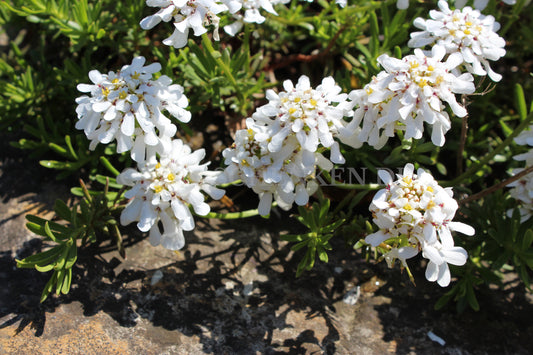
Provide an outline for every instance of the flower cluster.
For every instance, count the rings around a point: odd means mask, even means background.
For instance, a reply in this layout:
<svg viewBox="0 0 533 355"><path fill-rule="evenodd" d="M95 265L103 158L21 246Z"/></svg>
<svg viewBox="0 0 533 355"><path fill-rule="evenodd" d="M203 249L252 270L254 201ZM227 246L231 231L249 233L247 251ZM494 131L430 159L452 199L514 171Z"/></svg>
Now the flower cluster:
<svg viewBox="0 0 533 355"><path fill-rule="evenodd" d="M141 28L147 30L154 27L162 21L165 22L174 21L174 33L162 42L166 45L181 48L187 45L189 30L192 29L195 36L199 36L207 32L206 26L214 26L213 37L218 41L218 28L220 19L217 15L222 12L228 10L228 7L217 0L145 0L148 6L162 8L155 14L147 17L141 20L140 24Z"/></svg>
<svg viewBox="0 0 533 355"><path fill-rule="evenodd" d="M523 222L529 219L533 214L533 173L529 173L518 180L506 186L513 188L510 191L510 195L519 202L519 209L521 217L521 221ZM515 175L527 168L533 166L533 149L530 148L528 152L516 155L512 158L519 161L525 161L525 168L521 168L513 169L512 173ZM530 126L528 130L522 132L515 138L515 142L520 145L525 145L533 147L533 126ZM513 210L510 210L506 212L510 218L512 216Z"/></svg>
<svg viewBox="0 0 533 355"><path fill-rule="evenodd" d="M195 36L199 36L207 32L206 26L210 26L214 27L213 34L213 38L218 41L219 37L218 31L220 19L219 15L227 11L236 21L228 25L224 26L224 31L232 36L236 35L241 30L244 23L255 23L260 24L264 22L265 18L260 11L261 9L273 15L278 15L273 6L280 4L287 4L291 0L145 0L148 6L161 8L158 12L141 20L140 24L141 28L147 30L151 29L161 22L168 22L173 20L174 26L174 33L162 42L166 45L181 48L187 45L189 30L192 29ZM337 4L342 7L346 6L348 0L336 0ZM314 0L307 0L305 1L311 2Z"/></svg>
<svg viewBox="0 0 533 355"><path fill-rule="evenodd" d="M414 55L409 55L400 60L386 55L381 55L377 60L385 70L376 75L363 89L352 91L349 98L357 105L352 122L348 126L342 134L355 137L353 141L366 142L379 150L398 130L405 131L405 139L411 138L420 139L423 133L423 122L432 126L432 143L441 147L445 141L444 134L451 128L451 123L443 102L447 103L451 108L454 114L463 118L467 113L466 109L456 101L455 94L472 94L475 90L472 76L468 73L456 75L453 70L461 61L458 54L449 55L446 61L442 62L446 52L444 48L436 45L432 49L432 57L428 56L418 49L414 50Z"/></svg>
<svg viewBox="0 0 533 355"><path fill-rule="evenodd" d="M128 168L117 177L117 183L133 187L125 193L125 197L131 199L121 215L121 224L125 225L138 220L137 227L144 232L150 231L149 238L151 244L155 246L160 244L164 247L171 250L177 250L182 248L185 242L183 232L192 230L195 226L193 217L189 208L190 204L197 215L207 215L210 211L210 206L204 202L203 190L214 199L219 199L224 195L224 191L215 187L217 173L206 169L208 164L199 164L206 154L203 149L192 152L190 147L186 145L179 139L174 139L171 144L171 148L168 152L161 154L159 158L152 152L144 163L138 165L138 169Z"/></svg>
<svg viewBox="0 0 533 355"><path fill-rule="evenodd" d="M376 247L387 241L384 247L390 249L384 256L390 267L396 258L406 267L406 259L413 257L421 250L423 257L430 259L426 271L426 278L430 281L436 281L443 287L448 285L450 281L450 272L447 264L464 265L467 259L467 253L463 248L454 246L454 241L450 231L456 231L469 235L474 235L474 229L464 223L452 221L458 206L457 202L453 199L451 188L441 188L430 174L419 168L415 175L413 164L407 164L398 179L394 181L391 175L383 170L379 171L380 178L387 184L386 188L379 191L375 196L370 206L374 221L380 230L367 236L365 240L368 244Z"/></svg>
<svg viewBox="0 0 533 355"><path fill-rule="evenodd" d="M116 73L101 74L98 70L93 70L89 73L89 77L93 84L79 84L77 87L79 91L88 93L92 96L84 95L76 99L78 120L75 127L83 130L90 141L90 149L94 150L98 143L107 144L116 140L118 153L130 151L133 159L138 162L144 161L147 147L157 147L160 152L170 145L171 138L176 132L176 126L161 112L165 110L182 122L188 122L191 117L190 112L185 109L188 105L188 99L183 93L183 88L178 84L171 85L171 79L163 75L156 80L152 80L154 74L162 68L157 62L144 67L145 57L136 57L130 65L126 65Z"/></svg>
<svg viewBox="0 0 533 355"><path fill-rule="evenodd" d="M244 23L255 23L260 24L264 22L266 18L259 12L262 9L274 15L278 15L272 6L279 4L285 4L291 1L289 0L223 0L236 21L229 25L224 26L224 31L230 35L233 36L240 32ZM244 15L239 12L240 11L244 11Z"/></svg>
<svg viewBox="0 0 533 355"><path fill-rule="evenodd" d="M318 186L314 180L316 167L328 170L332 167L332 163L344 163L344 159L340 152L339 144L334 139L345 126L344 118L350 115L352 106L331 77L325 78L316 89L311 88L308 77L302 75L295 86L288 80L284 82L284 91L278 94L271 90L267 91L268 104L261 106L246 122L248 129L237 131L234 145L223 152L227 167L224 175L227 182L240 179L260 196L259 211L262 216L269 213L273 197L281 207L288 210L294 202L299 205L305 205ZM331 152L329 160L316 150L320 146L329 148Z"/></svg>
<svg viewBox="0 0 533 355"><path fill-rule="evenodd" d="M492 70L488 61L495 61L504 56L506 52L504 48L505 40L496 33L500 26L495 20L493 16L484 16L477 10L467 7L451 11L448 4L445 0L439 0L438 5L440 11L434 10L430 11L430 19L416 18L413 25L423 31L411 33L411 38L407 45L411 47L422 47L435 44L443 46L447 53L460 53L467 70L473 74L482 76L487 75L494 81L499 81L503 77Z"/></svg>
<svg viewBox="0 0 533 355"><path fill-rule="evenodd" d="M473 7L481 11L481 10L485 9L488 4L489 0L474 0ZM400 9L407 9L409 6L409 0L397 0L397 8ZM455 0L455 7L459 9L464 7L468 1L469 0ZM516 4L516 0L501 0L505 3L509 5L513 5Z"/></svg>
<svg viewBox="0 0 533 355"><path fill-rule="evenodd" d="M489 0L474 0L473 7L479 10L481 10L485 9L488 4ZM457 8L461 8L465 6L468 0L456 0L455 5ZM513 5L516 4L516 0L501 0L505 3L509 5Z"/></svg>

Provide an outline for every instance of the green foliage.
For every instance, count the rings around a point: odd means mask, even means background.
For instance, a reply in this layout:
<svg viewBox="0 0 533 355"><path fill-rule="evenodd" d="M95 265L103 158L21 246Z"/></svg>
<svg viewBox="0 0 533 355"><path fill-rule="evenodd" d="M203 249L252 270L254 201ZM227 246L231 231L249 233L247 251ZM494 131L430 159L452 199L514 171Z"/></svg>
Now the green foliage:
<svg viewBox="0 0 533 355"><path fill-rule="evenodd" d="M303 258L298 265L296 276L298 277L306 270L311 270L315 264L315 260L317 255L321 261L327 263L328 259L327 251L332 249L329 240L333 237L333 233L346 221L343 219L334 220L334 216L329 213L330 205L329 199L322 198L317 202L313 203L310 209L300 205L298 209L299 215L295 218L308 228L310 232L294 235L283 235L280 239L291 242L297 242L290 248L295 252L307 246L305 254Z"/></svg>
<svg viewBox="0 0 533 355"><path fill-rule="evenodd" d="M466 266L460 268L454 267L453 270L460 280L446 293L439 300L435 306L436 310L442 308L452 299L457 302L457 309L462 313L468 304L473 310L480 310L475 293L480 285L496 285L503 288L502 279L505 271L515 271L524 285L531 292L530 275L533 270L533 219L521 222L520 213L513 199L505 197L501 190L488 196L483 201L471 203L468 207L463 209L463 214L468 217L468 223L472 224L476 231L476 236L456 239L457 244L462 246L470 253Z"/></svg>
<svg viewBox="0 0 533 355"><path fill-rule="evenodd" d="M117 203L121 196L121 192L112 192L108 191L109 186L120 188L113 179L99 175L96 180L105 185L103 192L89 191L82 180L80 189L74 189L73 193L82 197L78 203L69 208L62 200L56 200L54 208L56 215L62 222L47 220L34 215L27 215L27 228L34 233L55 244L52 248L28 257L22 260L17 260L17 266L21 268L34 268L40 272L54 271L52 275L42 291L41 302L45 300L51 292L67 294L69 292L72 279L72 269L77 259L79 246L97 242L98 235L104 234L113 236L120 254L125 257L121 234L118 228L118 223L114 216L114 212L118 207Z"/></svg>

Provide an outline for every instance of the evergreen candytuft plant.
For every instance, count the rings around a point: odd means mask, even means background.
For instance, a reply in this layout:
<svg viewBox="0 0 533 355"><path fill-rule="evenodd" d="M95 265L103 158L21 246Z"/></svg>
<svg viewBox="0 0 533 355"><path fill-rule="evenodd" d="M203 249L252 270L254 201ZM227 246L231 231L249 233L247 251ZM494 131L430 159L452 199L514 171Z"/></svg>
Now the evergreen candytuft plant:
<svg viewBox="0 0 533 355"><path fill-rule="evenodd" d="M275 207L294 211L296 219L306 227L306 233L281 236L291 244L299 261L295 276L313 268L316 258L327 263L332 238L344 238L348 246L385 260L393 268L397 259L412 277L406 261L419 253L428 260L425 278L449 289L436 304L437 309L454 299L458 309L479 309L476 292L482 284L501 286L502 270L515 270L528 293L533 262L532 175L533 80L524 63L533 51L533 37L527 23L532 20L529 1L440 1L409 7L409 1L190 0L132 1L11 0L0 2L0 25L10 42L0 57L0 127L18 137L12 144L40 159L40 164L57 171L57 179L81 178L81 186L71 189L77 201L70 206L57 200L53 221L27 215L29 229L52 243L50 249L17 261L17 266L53 273L42 294L41 302L52 292L68 294L80 247L107 239L113 240L120 254L125 257L121 229L132 222L155 244L176 251L187 245L182 231L194 230L196 218L240 219L259 215L267 218ZM256 193L257 210L212 211L207 197L220 200L233 184ZM208 121L225 128L226 145L208 158L205 149L191 149L189 138L206 126ZM380 177L382 185L363 180L355 184L337 171L364 168ZM334 201L325 196L325 187L350 191ZM384 168L400 172L396 176L384 172ZM452 231L466 234L455 240ZM208 170L210 162L221 166Z"/></svg>

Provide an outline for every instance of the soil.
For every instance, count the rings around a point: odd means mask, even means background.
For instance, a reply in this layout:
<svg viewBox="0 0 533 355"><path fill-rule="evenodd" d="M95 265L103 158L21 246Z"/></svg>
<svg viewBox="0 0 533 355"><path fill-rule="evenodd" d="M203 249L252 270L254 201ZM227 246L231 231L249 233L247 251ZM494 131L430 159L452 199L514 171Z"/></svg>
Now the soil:
<svg viewBox="0 0 533 355"><path fill-rule="evenodd" d="M53 296L39 304L40 294L49 276L30 269L16 269L14 259L28 256L46 248L47 244L24 228L26 214L30 213L49 218L53 217L52 207L56 198L69 199L69 182L55 181L53 172L40 167L36 161L22 157L22 153L8 146L3 138L0 166L0 311L0 354L293 354L529 354L533 352L533 300L509 274L505 290L479 289L480 312L468 310L459 315L452 304L440 311L433 310L434 303L447 290L425 280L423 264L413 269L416 286L397 268L389 269L384 263L366 262L359 253L345 246L344 241L334 239L329 264L318 263L312 271L296 279L295 272L301 254L292 252L288 244L280 240L279 235L299 229L288 213L272 213L270 220L255 218L228 222L200 219L194 232L186 234L187 246L178 253L151 246L135 228L125 228L126 260L122 259L112 244L80 248L71 290L68 295ZM442 345L428 336L430 331L446 342Z"/></svg>

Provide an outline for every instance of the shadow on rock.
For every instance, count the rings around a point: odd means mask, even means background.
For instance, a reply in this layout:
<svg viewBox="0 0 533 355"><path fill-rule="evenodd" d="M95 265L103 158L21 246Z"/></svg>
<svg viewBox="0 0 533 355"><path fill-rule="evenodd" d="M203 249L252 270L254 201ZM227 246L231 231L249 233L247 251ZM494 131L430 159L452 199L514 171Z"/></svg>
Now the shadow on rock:
<svg viewBox="0 0 533 355"><path fill-rule="evenodd" d="M39 295L48 275L42 275L33 270L16 270L7 272L18 284L8 287L10 295L24 288L23 303L11 302L0 315L15 314L2 327L19 322L18 327L37 326L36 336L40 335L46 323L46 316L62 304L81 302L84 317L91 317L100 312L106 313L122 327L134 328L147 322L154 327L174 332L176 339L184 336L201 343L203 352L248 354L252 352L271 353L334 353L338 350L336 344L340 337L333 303L340 301L346 290L340 276L333 277L333 267L352 251L338 257L327 265L317 265L313 271L297 279L295 273L300 254L294 257L289 244L279 241L280 221L265 223L256 219L236 222L200 222L196 232L186 235L187 245L183 252L176 253L153 247L139 237L126 248L128 256L125 262L121 262L116 251L110 246L80 250L80 257L75 267L71 292L65 296L51 298L39 305ZM1 262L14 264L7 257Z"/></svg>

